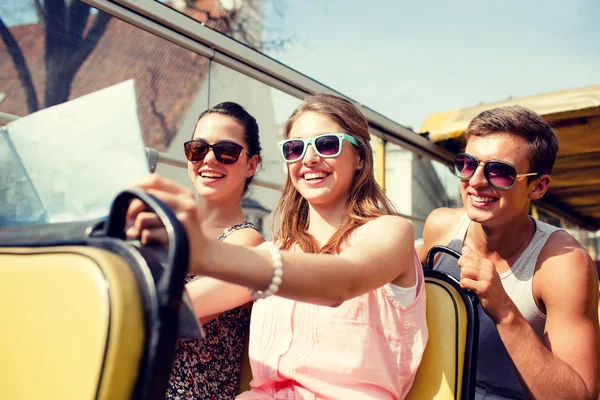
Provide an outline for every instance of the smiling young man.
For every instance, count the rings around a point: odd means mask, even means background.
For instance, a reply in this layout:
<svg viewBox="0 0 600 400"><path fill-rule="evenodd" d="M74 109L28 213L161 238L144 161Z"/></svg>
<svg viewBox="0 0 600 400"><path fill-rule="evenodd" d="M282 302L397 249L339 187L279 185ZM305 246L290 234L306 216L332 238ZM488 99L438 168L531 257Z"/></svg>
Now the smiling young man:
<svg viewBox="0 0 600 400"><path fill-rule="evenodd" d="M447 255L440 256L433 268L449 273L459 279L462 287L474 291L480 299L480 328L476 399L598 399L599 342L598 309L598 278L591 258L576 240L565 231L534 219L528 215L531 201L542 198L550 184L550 176L558 148L558 139L551 127L542 117L524 107L507 107L484 111L473 119L466 131L466 150L456 156L454 169L461 182L461 194L465 209L440 208L431 213L425 224L422 260L433 245L447 245L463 253L459 261Z"/></svg>

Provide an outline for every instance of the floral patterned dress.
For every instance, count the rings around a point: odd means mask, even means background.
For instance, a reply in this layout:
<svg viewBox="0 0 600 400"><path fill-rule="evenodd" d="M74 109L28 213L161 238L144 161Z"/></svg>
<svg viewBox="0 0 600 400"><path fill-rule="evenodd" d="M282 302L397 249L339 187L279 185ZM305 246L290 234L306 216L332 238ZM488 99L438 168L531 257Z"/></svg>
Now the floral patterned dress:
<svg viewBox="0 0 600 400"><path fill-rule="evenodd" d="M248 329L250 318L250 309L239 307L228 311L203 326L206 336L204 340L194 339L184 339L178 341L171 375L166 394L166 399L177 400L200 399L213 400L227 400L234 399L238 390L242 351L244 346L244 337ZM234 231L247 228L258 230L255 225L247 220L224 231L217 239L221 241ZM193 279L194 275L187 275L186 284Z"/></svg>

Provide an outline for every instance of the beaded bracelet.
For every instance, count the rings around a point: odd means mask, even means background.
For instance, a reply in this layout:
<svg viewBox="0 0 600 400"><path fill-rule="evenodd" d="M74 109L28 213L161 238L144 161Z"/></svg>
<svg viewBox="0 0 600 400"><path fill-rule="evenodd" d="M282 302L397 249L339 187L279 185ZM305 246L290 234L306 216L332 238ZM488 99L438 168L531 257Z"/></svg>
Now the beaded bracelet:
<svg viewBox="0 0 600 400"><path fill-rule="evenodd" d="M271 283L267 289L263 291L250 289L249 290L253 300L263 299L269 296L276 294L282 281L283 269L282 270L283 265L280 250L271 242L265 242L269 249L273 263L273 275Z"/></svg>

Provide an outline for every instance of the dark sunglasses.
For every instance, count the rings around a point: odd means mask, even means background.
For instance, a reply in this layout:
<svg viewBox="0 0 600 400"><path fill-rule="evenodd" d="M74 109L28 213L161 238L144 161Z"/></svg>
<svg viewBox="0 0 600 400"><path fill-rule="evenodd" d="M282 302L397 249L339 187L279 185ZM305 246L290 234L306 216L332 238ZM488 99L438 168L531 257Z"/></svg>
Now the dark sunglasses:
<svg viewBox="0 0 600 400"><path fill-rule="evenodd" d="M313 146L314 151L320 156L326 158L336 157L341 153L343 140L346 140L358 148L360 143L352 136L344 133L329 133L307 139L295 138L282 141L278 143L283 159L287 162L294 162L303 158L309 144Z"/></svg>
<svg viewBox="0 0 600 400"><path fill-rule="evenodd" d="M206 141L199 139L195 139L184 143L184 152L187 160L195 162L202 161L208 153L209 149L212 149L218 162L229 165L236 163L240 156L242 151L246 151L250 156L250 153L242 146L234 142L228 141L221 141L211 145Z"/></svg>
<svg viewBox="0 0 600 400"><path fill-rule="evenodd" d="M454 162L454 172L456 176L462 180L469 180L475 173L479 165L482 165L485 178L490 185L498 189L505 190L513 186L517 179L522 177L539 175L534 173L517 174L516 168L511 164L501 161L487 161L483 162L474 156L466 153L460 153L456 155Z"/></svg>

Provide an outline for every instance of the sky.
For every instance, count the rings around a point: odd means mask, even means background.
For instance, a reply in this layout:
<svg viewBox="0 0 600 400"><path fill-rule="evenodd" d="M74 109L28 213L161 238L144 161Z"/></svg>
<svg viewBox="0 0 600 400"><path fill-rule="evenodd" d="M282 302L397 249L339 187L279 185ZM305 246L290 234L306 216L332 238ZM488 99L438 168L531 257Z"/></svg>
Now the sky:
<svg viewBox="0 0 600 400"><path fill-rule="evenodd" d="M279 61L325 84L403 125L418 130L427 114L542 93L600 84L600 0L507 0L497 1L459 0L383 1L329 0L281 0L284 17L279 19L273 12L273 0L265 0L265 26L277 26L283 36L294 36L294 43L283 50L267 53ZM289 115L289 107L281 106L278 117L283 120ZM271 33L266 28L264 34L268 38Z"/></svg>

